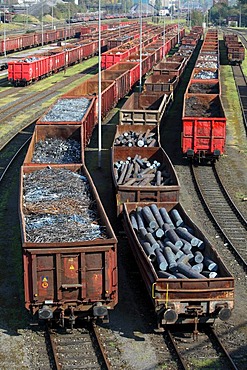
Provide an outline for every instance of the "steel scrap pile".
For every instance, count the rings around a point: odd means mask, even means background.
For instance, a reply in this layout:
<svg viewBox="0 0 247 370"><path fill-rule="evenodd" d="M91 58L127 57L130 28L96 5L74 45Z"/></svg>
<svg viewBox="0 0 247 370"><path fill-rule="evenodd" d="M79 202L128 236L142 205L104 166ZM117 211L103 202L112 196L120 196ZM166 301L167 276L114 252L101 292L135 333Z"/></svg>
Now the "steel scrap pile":
<svg viewBox="0 0 247 370"><path fill-rule="evenodd" d="M44 169L35 171L29 174L24 175L23 194L23 209L25 216L26 238L27 242L41 243L85 241L100 238L107 238L104 227L99 224L95 202L92 198L87 178L79 174L66 169L52 168L46 168Z"/></svg>
<svg viewBox="0 0 247 370"><path fill-rule="evenodd" d="M59 164L68 163L81 163L81 146L79 142L75 140L71 139L66 140L55 138L47 138L47 139L39 141L35 145L35 147L32 159L32 163L55 163Z"/></svg>
<svg viewBox="0 0 247 370"><path fill-rule="evenodd" d="M201 279L210 278L214 278L218 276L218 265L206 254L204 242L195 236L193 230L186 226L178 211L175 208L168 213L165 208L158 208L155 203L149 206L139 207L135 211L130 214L130 221L147 256L154 266L159 278L180 278L184 279L191 278Z"/></svg>
<svg viewBox="0 0 247 370"><path fill-rule="evenodd" d="M43 118L42 120L44 121L55 122L60 122L58 121L65 122L71 122L75 121L76 122L81 121L85 114L87 110L90 103L90 100L84 97L83 98L73 99L74 98L68 99L70 98L59 99L52 107Z"/></svg>

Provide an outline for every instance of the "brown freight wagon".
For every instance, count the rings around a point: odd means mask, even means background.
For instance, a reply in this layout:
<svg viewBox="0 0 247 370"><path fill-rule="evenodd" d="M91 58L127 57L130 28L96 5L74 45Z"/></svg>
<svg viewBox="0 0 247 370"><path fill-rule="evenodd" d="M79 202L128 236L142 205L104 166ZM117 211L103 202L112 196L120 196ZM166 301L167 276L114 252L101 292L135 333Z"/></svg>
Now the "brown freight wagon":
<svg viewBox="0 0 247 370"><path fill-rule="evenodd" d="M75 165L73 170L68 166L64 166L64 170L68 169L76 174L80 174L87 179L92 199L97 211L97 222L103 230L103 236L84 240L78 236L77 241L61 241L59 232L49 236L55 239L51 242L42 240L44 236L42 218L40 222L42 226L40 235L41 241L30 240L30 228L27 232L27 223L26 218L28 214L26 192L24 195L24 178L38 170L42 170L47 167L33 166L25 166L21 168L20 191L20 216L24 270L24 281L25 307L34 315L38 315L39 319L46 319L59 321L63 326L66 319L72 327L77 318L101 318L108 321L108 311L114 308L118 301L117 246L117 240L105 212L93 182L85 166ZM71 218L78 222L76 239L79 232L79 222L72 210ZM54 165L50 167L52 171L61 170L59 166ZM82 199L74 199L74 202L83 202L85 195L81 194ZM44 209L42 216L47 215L49 211ZM66 226L62 232L67 236ZM47 194L44 188L42 194ZM72 193L69 188L68 194ZM59 206L63 206L61 201Z"/></svg>
<svg viewBox="0 0 247 370"><path fill-rule="evenodd" d="M163 75L151 75L146 78L144 86L144 90L148 92L156 92L173 93L178 85L179 79L177 76Z"/></svg>
<svg viewBox="0 0 247 370"><path fill-rule="evenodd" d="M136 211L137 207L151 206L152 202L143 202L139 203L125 203L123 214L123 225L136 261L150 297L153 303L157 319L159 329L167 325L177 323L213 323L217 317L224 321L228 319L234 306L234 278L227 269L214 247L201 231L186 213L180 203L176 202L155 203L159 209L164 207L169 214L172 209L177 209L188 227L193 229L195 237L199 238L204 244L204 253L216 263L218 267L218 277L210 278L183 278L175 277L171 278L161 277L160 273L157 269L155 262L153 263L146 253L132 225L130 217L131 213Z"/></svg>
<svg viewBox="0 0 247 370"><path fill-rule="evenodd" d="M111 163L113 183L116 191L117 213L120 214L123 209L123 204L126 202L142 202L146 201L161 202L176 202L179 198L180 184L175 170L167 154L161 147L148 148L128 147L112 147L111 152ZM130 158L133 159L138 155L144 158L152 165L156 162L160 162L160 169L166 172L169 180L161 183L161 185L152 185L150 182L145 185L138 185L135 183L128 185L127 180L121 184L117 181L115 167L115 163L120 162L131 161ZM136 175L132 173L129 179L134 179Z"/></svg>
<svg viewBox="0 0 247 370"><path fill-rule="evenodd" d="M96 96L81 95L76 97L67 97L65 96L58 99L40 118L36 123L38 125L69 125L76 126L74 125L82 126L83 134L83 140L85 144L89 142L95 125L96 113ZM73 114L74 112L74 117L67 113L70 111L64 111L62 108L64 100L68 103L67 107ZM87 106L88 107L84 107L85 111L82 115L83 109L78 102L82 100L80 99L85 99L85 101L88 101ZM71 103L75 104L76 107L71 108Z"/></svg>
<svg viewBox="0 0 247 370"><path fill-rule="evenodd" d="M84 140L85 135L83 131L83 126L73 125L57 125L36 125L27 153L24 160L24 165L33 165L33 157L35 152L35 148L38 143L44 142L50 139L59 139L64 141L64 144L68 140L72 140L78 143L78 146L80 146L80 161L76 163L84 163L84 150L88 141ZM53 162L46 160L48 161L44 161L38 162L42 165L46 163L53 164L57 162Z"/></svg>
<svg viewBox="0 0 247 370"><path fill-rule="evenodd" d="M146 125L149 124L154 124L159 125L162 118L165 112L168 108L172 100L172 94L165 94L161 92L154 93L144 92L142 93L133 93L127 100L123 106L120 111L120 124L131 124L129 125L142 124Z"/></svg>

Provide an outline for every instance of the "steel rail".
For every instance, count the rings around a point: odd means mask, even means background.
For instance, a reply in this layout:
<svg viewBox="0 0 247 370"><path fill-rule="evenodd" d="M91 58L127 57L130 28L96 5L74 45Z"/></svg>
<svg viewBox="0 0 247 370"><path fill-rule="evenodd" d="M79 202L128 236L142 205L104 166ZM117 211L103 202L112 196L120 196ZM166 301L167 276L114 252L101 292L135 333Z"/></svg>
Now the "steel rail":
<svg viewBox="0 0 247 370"><path fill-rule="evenodd" d="M228 363L229 363L229 367L227 367L227 369L232 370L238 370L238 368L232 359L230 355L221 341L216 332L214 328L210 325L206 327L205 331L209 337L213 337L213 339L217 344L219 347L221 351L227 359Z"/></svg>
<svg viewBox="0 0 247 370"><path fill-rule="evenodd" d="M209 167L210 166L196 167L191 164L191 173L195 186L204 206L215 224L222 234L228 245L245 270L247 270L247 251L245 247L245 243L247 239L247 230L246 221L235 205L225 188L216 170L215 166Z"/></svg>
<svg viewBox="0 0 247 370"><path fill-rule="evenodd" d="M97 325L92 323L92 331L94 336L97 341L97 344L100 350L102 358L104 362L105 369L110 370L114 369L113 368L105 352L105 351L104 347L100 338L100 333L99 333Z"/></svg>
<svg viewBox="0 0 247 370"><path fill-rule="evenodd" d="M247 136L247 83L246 78L242 69L241 65L232 66L232 68L235 84L236 86L242 113L244 124L246 134Z"/></svg>
<svg viewBox="0 0 247 370"><path fill-rule="evenodd" d="M169 340L175 352L181 368L184 370L187 370L188 368L187 364L186 363L182 357L180 353L179 349L174 338L173 338L172 334L170 330L166 330L165 333L166 333Z"/></svg>
<svg viewBox="0 0 247 370"><path fill-rule="evenodd" d="M25 146L28 144L30 140L32 135L30 135L15 152L13 156L11 156L10 161L9 159L7 163L4 167L3 170L0 171L0 183L1 183L4 177L12 164L17 157ZM20 135L22 135L21 133L23 130L22 131L17 133L8 143L8 144Z"/></svg>

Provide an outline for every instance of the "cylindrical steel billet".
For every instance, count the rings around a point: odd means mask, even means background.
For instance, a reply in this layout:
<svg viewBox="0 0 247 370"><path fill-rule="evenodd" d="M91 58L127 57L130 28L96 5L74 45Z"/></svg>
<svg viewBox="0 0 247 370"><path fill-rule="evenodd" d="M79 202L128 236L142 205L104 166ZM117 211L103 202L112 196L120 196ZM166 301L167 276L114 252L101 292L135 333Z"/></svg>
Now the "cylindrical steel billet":
<svg viewBox="0 0 247 370"><path fill-rule="evenodd" d="M171 210L170 214L174 224L176 227L183 226L184 223L179 213L176 209L172 209L174 210Z"/></svg>
<svg viewBox="0 0 247 370"><path fill-rule="evenodd" d="M168 264L168 263L165 257L159 248L156 248L155 251L156 256L157 260L157 263L160 270L165 271L167 270Z"/></svg>
<svg viewBox="0 0 247 370"><path fill-rule="evenodd" d="M163 220L164 220L164 222L169 224L173 226L174 227L173 223L169 215L164 207L162 208L160 208L159 211Z"/></svg>
<svg viewBox="0 0 247 370"><path fill-rule="evenodd" d="M143 175L146 177L142 179L142 181L137 185L140 186L145 186L149 183L150 185L150 182L154 179L155 175L156 174L152 174L148 175Z"/></svg>
<svg viewBox="0 0 247 370"><path fill-rule="evenodd" d="M194 254L194 259L196 263L200 263L203 262L204 257L200 251L196 251Z"/></svg>
<svg viewBox="0 0 247 370"><path fill-rule="evenodd" d="M210 271L217 272L218 268L218 265L208 257L204 257L204 261L203 261L206 268Z"/></svg>
<svg viewBox="0 0 247 370"><path fill-rule="evenodd" d="M147 233L145 236L147 242L148 241L150 243L153 249L159 248L159 244L158 243L155 239L151 233Z"/></svg>
<svg viewBox="0 0 247 370"><path fill-rule="evenodd" d="M152 140L151 139L149 143L148 141L148 146L151 147L155 147L157 142L157 141L154 137Z"/></svg>
<svg viewBox="0 0 247 370"><path fill-rule="evenodd" d="M170 230L167 230L165 234L174 245L180 248L183 246L183 242L181 241L179 237L173 229L168 229Z"/></svg>
<svg viewBox="0 0 247 370"><path fill-rule="evenodd" d="M150 244L149 242L143 242L142 245L145 252L150 261L153 262L156 260L156 255L154 250Z"/></svg>
<svg viewBox="0 0 247 370"><path fill-rule="evenodd" d="M183 274L179 272L175 272L177 271L173 272L173 274L176 278L181 279L188 279L188 277Z"/></svg>
<svg viewBox="0 0 247 370"><path fill-rule="evenodd" d="M199 263L192 266L193 271L194 270L198 272L202 272L203 268L203 263Z"/></svg>
<svg viewBox="0 0 247 370"><path fill-rule="evenodd" d="M144 225L144 221L142 213L142 207L137 207L136 214L136 218L139 230L141 228L145 228Z"/></svg>
<svg viewBox="0 0 247 370"><path fill-rule="evenodd" d="M148 206L144 206L142 209L142 212L143 216L147 223L149 227L150 227L154 229L158 228L158 226L155 218L151 210Z"/></svg>
<svg viewBox="0 0 247 370"><path fill-rule="evenodd" d="M176 260L180 258L180 257L185 254L180 250L180 248L176 246L171 242L169 241L168 241L163 244L167 247L170 247L174 254L175 254L175 258Z"/></svg>
<svg viewBox="0 0 247 370"><path fill-rule="evenodd" d="M179 263L183 263L189 265L190 265L189 262L190 261L194 258L193 254L191 253L189 254L185 254L182 256L177 260L177 264Z"/></svg>
<svg viewBox="0 0 247 370"><path fill-rule="evenodd" d="M137 231L138 231L138 226L136 218L134 214L132 214L130 215L130 219L133 229Z"/></svg>
<svg viewBox="0 0 247 370"><path fill-rule="evenodd" d="M203 275L208 278L213 278L217 277L217 272L209 271L202 271L202 275Z"/></svg>
<svg viewBox="0 0 247 370"><path fill-rule="evenodd" d="M165 233L164 233L163 229L159 228L155 230L154 233L157 238L160 239L164 236Z"/></svg>
<svg viewBox="0 0 247 370"><path fill-rule="evenodd" d="M159 186L161 185L161 171L157 171L156 174L156 185Z"/></svg>
<svg viewBox="0 0 247 370"><path fill-rule="evenodd" d="M136 159L132 160L134 161L134 172L133 177L137 177L138 174L140 170L140 166L138 162L137 163Z"/></svg>
<svg viewBox="0 0 247 370"><path fill-rule="evenodd" d="M145 169L146 167L144 163L144 159L137 158L136 161L139 165L140 167Z"/></svg>
<svg viewBox="0 0 247 370"><path fill-rule="evenodd" d="M165 235L167 231L171 229L171 225L165 222L163 225L163 229L165 233Z"/></svg>
<svg viewBox="0 0 247 370"><path fill-rule="evenodd" d="M164 271L158 271L157 274L159 278L175 279L177 279L175 278L177 277L172 274L168 273Z"/></svg>
<svg viewBox="0 0 247 370"><path fill-rule="evenodd" d="M130 186L134 184L136 182L136 178L131 178L123 185L128 186Z"/></svg>
<svg viewBox="0 0 247 370"><path fill-rule="evenodd" d="M183 247L180 249L184 252L182 253L189 254L191 253L192 246L189 242L184 239L181 238L181 240L183 243Z"/></svg>
<svg viewBox="0 0 247 370"><path fill-rule="evenodd" d="M176 271L177 265L175 258L175 256L171 248L170 247L166 247L163 249L163 253L168 263L169 269L169 270L173 272L174 271Z"/></svg>
<svg viewBox="0 0 247 370"><path fill-rule="evenodd" d="M160 228L162 228L162 227L164 223L164 222L159 212L159 210L156 204L152 204L151 203L150 208Z"/></svg>
<svg viewBox="0 0 247 370"><path fill-rule="evenodd" d="M186 276L190 278L203 279L207 278L203 275L194 270L186 265L187 264L182 263L178 263L177 265L178 271L185 275Z"/></svg>
<svg viewBox="0 0 247 370"><path fill-rule="evenodd" d="M198 238L195 237L191 234L185 229L181 227L178 227L176 230L176 232L179 236L188 241L189 241L192 246L197 246L199 242Z"/></svg>
<svg viewBox="0 0 247 370"><path fill-rule="evenodd" d="M125 163L120 176L117 182L119 185L123 184L126 173L128 169L128 165L129 164Z"/></svg>
<svg viewBox="0 0 247 370"><path fill-rule="evenodd" d="M130 177L134 167L134 164L132 163L130 163L128 167L128 169L124 180L125 184L126 182Z"/></svg>
<svg viewBox="0 0 247 370"><path fill-rule="evenodd" d="M200 240L199 241L197 245L197 248L201 250L203 250L205 247L204 242Z"/></svg>
<svg viewBox="0 0 247 370"><path fill-rule="evenodd" d="M139 234L140 238L140 239L145 240L145 237L147 233L147 230L144 228L142 227L138 229Z"/></svg>

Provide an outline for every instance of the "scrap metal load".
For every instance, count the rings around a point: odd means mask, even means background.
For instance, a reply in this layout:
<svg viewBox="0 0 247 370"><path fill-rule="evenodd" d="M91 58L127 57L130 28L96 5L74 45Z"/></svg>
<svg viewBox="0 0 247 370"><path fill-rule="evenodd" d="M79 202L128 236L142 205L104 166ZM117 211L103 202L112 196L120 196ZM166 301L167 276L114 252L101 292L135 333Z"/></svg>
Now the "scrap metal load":
<svg viewBox="0 0 247 370"><path fill-rule="evenodd" d="M216 30L209 30L206 35L185 94L184 96L182 120L183 124L182 141L182 150L185 157L201 162L213 162L219 159L221 155L225 153L226 129L226 118L221 98L220 76L219 63L219 47L218 34Z"/></svg>

